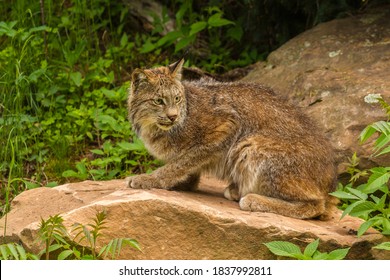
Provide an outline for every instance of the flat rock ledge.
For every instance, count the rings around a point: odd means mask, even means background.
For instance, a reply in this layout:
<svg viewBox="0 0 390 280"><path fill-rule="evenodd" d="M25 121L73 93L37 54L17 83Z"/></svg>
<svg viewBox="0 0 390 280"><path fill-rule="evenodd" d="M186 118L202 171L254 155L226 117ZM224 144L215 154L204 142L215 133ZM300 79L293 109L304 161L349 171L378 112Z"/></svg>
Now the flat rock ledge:
<svg viewBox="0 0 390 280"><path fill-rule="evenodd" d="M69 230L74 223L90 224L97 211L105 209L107 213L107 228L100 240L100 245L106 244L111 238L128 237L136 239L142 247L142 252L124 247L119 259L183 259L277 259L262 243L278 240L293 242L303 248L315 239L320 238L320 251L330 251L338 248L351 247L347 259L390 259L389 251L372 249L376 244L386 241L385 237L371 229L360 238L356 238L356 231L361 223L359 219L347 217L340 220L341 211L334 213L334 217L331 221L299 220L269 213L252 213L239 210L238 203L223 199L224 184L211 178L203 178L199 190L195 192L183 192L160 190L138 190L128 189L124 180L100 181L88 181L67 184L53 188L39 188L23 192L13 200L10 213L0 220L1 242L20 241L29 251L38 252L43 248L36 240L38 226L41 218L46 219L51 215L61 214Z"/></svg>

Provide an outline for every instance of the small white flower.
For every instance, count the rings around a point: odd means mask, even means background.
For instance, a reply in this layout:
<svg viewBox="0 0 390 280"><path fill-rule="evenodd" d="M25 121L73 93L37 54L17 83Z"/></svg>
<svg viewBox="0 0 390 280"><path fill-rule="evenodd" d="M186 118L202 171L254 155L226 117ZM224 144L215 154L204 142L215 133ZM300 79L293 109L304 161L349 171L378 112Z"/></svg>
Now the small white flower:
<svg viewBox="0 0 390 280"><path fill-rule="evenodd" d="M374 94L369 94L364 97L364 101L367 103L371 104L372 103L378 103L378 99L381 99L382 98L381 94L376 93Z"/></svg>

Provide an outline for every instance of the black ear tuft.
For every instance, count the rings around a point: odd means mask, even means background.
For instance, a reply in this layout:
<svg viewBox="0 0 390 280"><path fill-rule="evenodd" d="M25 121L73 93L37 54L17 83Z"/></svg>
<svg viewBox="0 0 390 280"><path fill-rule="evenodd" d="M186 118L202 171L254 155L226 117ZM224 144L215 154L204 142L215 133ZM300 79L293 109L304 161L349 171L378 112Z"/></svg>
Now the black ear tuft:
<svg viewBox="0 0 390 280"><path fill-rule="evenodd" d="M168 66L170 72L172 77L173 77L178 80L181 80L182 74L182 69L184 62L184 58L181 58L181 59L174 63Z"/></svg>

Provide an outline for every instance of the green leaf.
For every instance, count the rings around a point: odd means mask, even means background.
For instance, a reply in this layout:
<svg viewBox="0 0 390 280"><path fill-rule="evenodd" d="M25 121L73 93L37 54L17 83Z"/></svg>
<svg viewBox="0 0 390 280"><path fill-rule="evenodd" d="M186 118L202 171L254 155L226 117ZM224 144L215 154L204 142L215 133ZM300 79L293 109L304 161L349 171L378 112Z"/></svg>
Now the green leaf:
<svg viewBox="0 0 390 280"><path fill-rule="evenodd" d="M40 187L41 186L37 183L30 182L28 181L24 181L24 183L27 189L30 189L28 190L32 189Z"/></svg>
<svg viewBox="0 0 390 280"><path fill-rule="evenodd" d="M53 234L53 236L55 239L56 240L61 243L63 244L67 244L66 240L64 238L66 235L66 233L60 230L57 231L58 234Z"/></svg>
<svg viewBox="0 0 390 280"><path fill-rule="evenodd" d="M182 38L180 41L178 41L175 47L175 53L176 53L182 49L190 45L195 39L195 35L193 35L191 36Z"/></svg>
<svg viewBox="0 0 390 280"><path fill-rule="evenodd" d="M87 41L83 40L79 40L73 50L71 50L71 44L72 44L70 40L66 41L62 49L64 56L69 66L73 67L79 59L87 44Z"/></svg>
<svg viewBox="0 0 390 280"><path fill-rule="evenodd" d="M358 200L360 201L356 201L348 206L343 212L341 218L341 219L351 212L354 208L360 204L364 203L366 201L364 201Z"/></svg>
<svg viewBox="0 0 390 280"><path fill-rule="evenodd" d="M375 154L375 156L380 156L386 154L390 152L390 146L389 146L385 148L380 152ZM390 141L390 136L389 139Z"/></svg>
<svg viewBox="0 0 390 280"><path fill-rule="evenodd" d="M203 21L198 21L200 22L193 23L190 28L190 31L189 36L191 36L198 33L207 27L207 22Z"/></svg>
<svg viewBox="0 0 390 280"><path fill-rule="evenodd" d="M76 258L77 259L81 259L81 253L78 249L77 251L77 248L74 247L72 248L73 254Z"/></svg>
<svg viewBox="0 0 390 280"><path fill-rule="evenodd" d="M9 251L12 255L15 260L19 260L19 255L16 249L14 244L13 243L9 243L8 245L7 243L7 247Z"/></svg>
<svg viewBox="0 0 390 280"><path fill-rule="evenodd" d="M97 177L102 178L105 176L106 172L104 169L92 169L91 168L90 173L93 175Z"/></svg>
<svg viewBox="0 0 390 280"><path fill-rule="evenodd" d="M347 200L349 199L356 200L360 198L348 192L342 191L343 190L338 190L329 194L331 194L331 195L341 199L347 199Z"/></svg>
<svg viewBox="0 0 390 280"><path fill-rule="evenodd" d="M89 150L93 153L99 155L104 155L104 152L102 150L98 149L91 149L93 150Z"/></svg>
<svg viewBox="0 0 390 280"><path fill-rule="evenodd" d="M358 204L351 210L349 214L352 216L361 217L363 217L376 210L376 204L370 201L363 201L363 202Z"/></svg>
<svg viewBox="0 0 390 280"><path fill-rule="evenodd" d="M47 183L46 187L50 187L50 188L58 186L58 182L54 181Z"/></svg>
<svg viewBox="0 0 390 280"><path fill-rule="evenodd" d="M183 33L180 31L172 31L168 33L167 34L157 41L157 46L162 47L160 46L166 45L164 44L170 45L178 39L183 36Z"/></svg>
<svg viewBox="0 0 390 280"><path fill-rule="evenodd" d="M58 249L62 248L62 245L60 244L54 244L49 246L49 250L47 251L51 252L56 251Z"/></svg>
<svg viewBox="0 0 390 280"><path fill-rule="evenodd" d="M17 35L17 31L14 29L12 28L16 25L17 21L6 22L2 21L1 23L0 21L0 36L4 35L4 34L9 37L15 37Z"/></svg>
<svg viewBox="0 0 390 280"><path fill-rule="evenodd" d="M382 134L377 138L377 140L375 142L375 150L377 150L376 152L381 149L390 142L390 135Z"/></svg>
<svg viewBox="0 0 390 280"><path fill-rule="evenodd" d="M296 245L290 242L282 241L271 241L273 242L264 243L265 246L274 254L278 256L282 256L294 258L297 258L302 255L300 248Z"/></svg>
<svg viewBox="0 0 390 280"><path fill-rule="evenodd" d="M52 29L50 27L43 25L41 26L33 27L29 29L29 33L39 32L44 31L50 32Z"/></svg>
<svg viewBox="0 0 390 280"><path fill-rule="evenodd" d="M87 137L91 140L93 140L93 137L92 133L88 131L89 132L86 132Z"/></svg>
<svg viewBox="0 0 390 280"><path fill-rule="evenodd" d="M363 235L375 222L375 220L371 219L367 221L362 224L361 225L358 230L357 236L359 237Z"/></svg>
<svg viewBox="0 0 390 280"><path fill-rule="evenodd" d="M83 260L94 260L94 259L93 255L84 255L80 258Z"/></svg>
<svg viewBox="0 0 390 280"><path fill-rule="evenodd" d="M390 242L384 242L380 244L373 247L375 249L385 250L389 250L390 252Z"/></svg>
<svg viewBox="0 0 390 280"><path fill-rule="evenodd" d="M81 174L86 174L88 173L84 162L79 162L76 164L76 168L79 172L81 176Z"/></svg>
<svg viewBox="0 0 390 280"><path fill-rule="evenodd" d="M318 251L316 251L313 256L312 259L315 260L327 260L328 258L328 253L323 252L325 253L323 253Z"/></svg>
<svg viewBox="0 0 390 280"><path fill-rule="evenodd" d="M112 129L116 131L121 131L122 128L118 123L116 119L109 115L100 115L97 117L98 125L99 123L99 128L103 129L107 129L108 128L104 126L107 125Z"/></svg>
<svg viewBox="0 0 390 280"><path fill-rule="evenodd" d="M22 260L27 260L27 257L25 249L21 245L17 244L16 247L17 250L19 255L19 259Z"/></svg>
<svg viewBox="0 0 390 280"><path fill-rule="evenodd" d="M187 10L190 9L191 5L192 5L190 1L183 1L178 11L175 16L176 18L177 23L180 25L184 16L185 15Z"/></svg>
<svg viewBox="0 0 390 280"><path fill-rule="evenodd" d="M124 245L128 245L140 251L141 251L141 249L140 245L137 240L128 238L124 238L122 241Z"/></svg>
<svg viewBox="0 0 390 280"><path fill-rule="evenodd" d="M208 25L212 27L219 27L231 24L235 24L235 23L229 20L222 18L222 13L215 13L215 14L211 16L208 20Z"/></svg>
<svg viewBox="0 0 390 280"><path fill-rule="evenodd" d="M104 152L109 153L113 148L112 144L111 143L109 139L108 141L106 141L104 142L102 147Z"/></svg>
<svg viewBox="0 0 390 280"><path fill-rule="evenodd" d="M241 26L239 25L237 25L233 27L228 29L227 34L230 37L234 39L238 42L240 42L243 34L243 30Z"/></svg>
<svg viewBox="0 0 390 280"><path fill-rule="evenodd" d="M362 200L366 200L368 197L368 195L364 193L359 190L353 188L347 187L346 189L351 193L357 197Z"/></svg>
<svg viewBox="0 0 390 280"><path fill-rule="evenodd" d="M124 141L117 144L117 145L124 150L129 151L143 151L146 149L141 141L134 141L134 143L124 142Z"/></svg>
<svg viewBox="0 0 390 280"><path fill-rule="evenodd" d="M389 135L390 133L390 123L385 121L380 121L373 123L371 126L379 132L384 133L382 134Z"/></svg>
<svg viewBox="0 0 390 280"><path fill-rule="evenodd" d="M117 251L121 249L119 248L118 247L119 243L119 239L117 238L116 238L112 240L111 239L110 246L108 246L108 252L111 253L111 258L114 259L115 259L116 255L119 255L120 252Z"/></svg>
<svg viewBox="0 0 390 280"><path fill-rule="evenodd" d="M143 45L140 50L140 53L148 53L154 50L157 46L157 44L152 43L150 39L148 39Z"/></svg>
<svg viewBox="0 0 390 280"><path fill-rule="evenodd" d="M109 253L111 255L111 259L115 259L119 255L121 250L124 245L127 245L132 247L140 251L141 251L141 249L138 242L134 239L126 238L117 238L110 240L110 241L107 245L103 246L99 252L98 256L103 256L103 258L106 258Z"/></svg>
<svg viewBox="0 0 390 280"><path fill-rule="evenodd" d="M82 84L82 76L80 72L72 72L71 74L70 72L70 77L74 84L78 87L80 87Z"/></svg>
<svg viewBox="0 0 390 280"><path fill-rule="evenodd" d="M389 216L385 217L381 217L382 230L382 234L385 235L390 235L390 221Z"/></svg>
<svg viewBox="0 0 390 280"><path fill-rule="evenodd" d="M7 249L6 244L1 244L3 245L0 245L1 258L0 258L1 260L5 260L9 259L9 255L7 250L5 249Z"/></svg>
<svg viewBox="0 0 390 280"><path fill-rule="evenodd" d="M118 98L116 98L117 96L116 91L112 90L110 90L106 88L105 89L104 87L100 89L103 94L104 94L106 98L107 96L107 99L111 100L115 100Z"/></svg>
<svg viewBox="0 0 390 280"><path fill-rule="evenodd" d="M311 258L314 254L318 247L319 243L319 239L316 239L316 240L307 245L305 249L303 254L307 257Z"/></svg>
<svg viewBox="0 0 390 280"><path fill-rule="evenodd" d="M62 251L58 256L57 259L60 260L64 260L68 257L73 254L73 251L71 250L66 250Z"/></svg>
<svg viewBox="0 0 390 280"><path fill-rule="evenodd" d="M351 248L346 248L342 249L337 249L329 253L326 259L329 260L341 260L345 258L348 253L350 249Z"/></svg>
<svg viewBox="0 0 390 280"><path fill-rule="evenodd" d="M359 137L360 138L360 142L363 143L367 141L377 130L370 125L366 127L361 133Z"/></svg>
<svg viewBox="0 0 390 280"><path fill-rule="evenodd" d="M66 177L64 178L71 177L78 177L78 173L72 170L67 170L62 173L62 177Z"/></svg>
<svg viewBox="0 0 390 280"><path fill-rule="evenodd" d="M373 172L369 179L368 180L365 190L371 193L377 190L389 181L390 177L389 170L386 168L373 168L369 171Z"/></svg>
<svg viewBox="0 0 390 280"><path fill-rule="evenodd" d="M122 48L126 46L128 42L128 37L126 33L124 33L121 38L120 41L120 45Z"/></svg>
<svg viewBox="0 0 390 280"><path fill-rule="evenodd" d="M39 69L37 70L36 70L29 75L28 79L31 81L36 83L38 81L39 77L41 77L46 71L46 69Z"/></svg>

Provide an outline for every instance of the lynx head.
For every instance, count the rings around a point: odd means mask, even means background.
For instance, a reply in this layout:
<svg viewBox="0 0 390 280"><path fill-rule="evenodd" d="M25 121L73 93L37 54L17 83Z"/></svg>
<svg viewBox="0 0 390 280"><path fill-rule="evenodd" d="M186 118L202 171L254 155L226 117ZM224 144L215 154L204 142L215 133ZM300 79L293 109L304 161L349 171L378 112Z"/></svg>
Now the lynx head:
<svg viewBox="0 0 390 280"><path fill-rule="evenodd" d="M166 67L162 67L151 69L136 69L132 74L132 78L128 102L129 112L129 117L137 134L141 129L148 128L156 128L162 130L167 131L184 120L186 109L186 103L183 85L181 83L181 73L184 60L181 60Z"/></svg>

